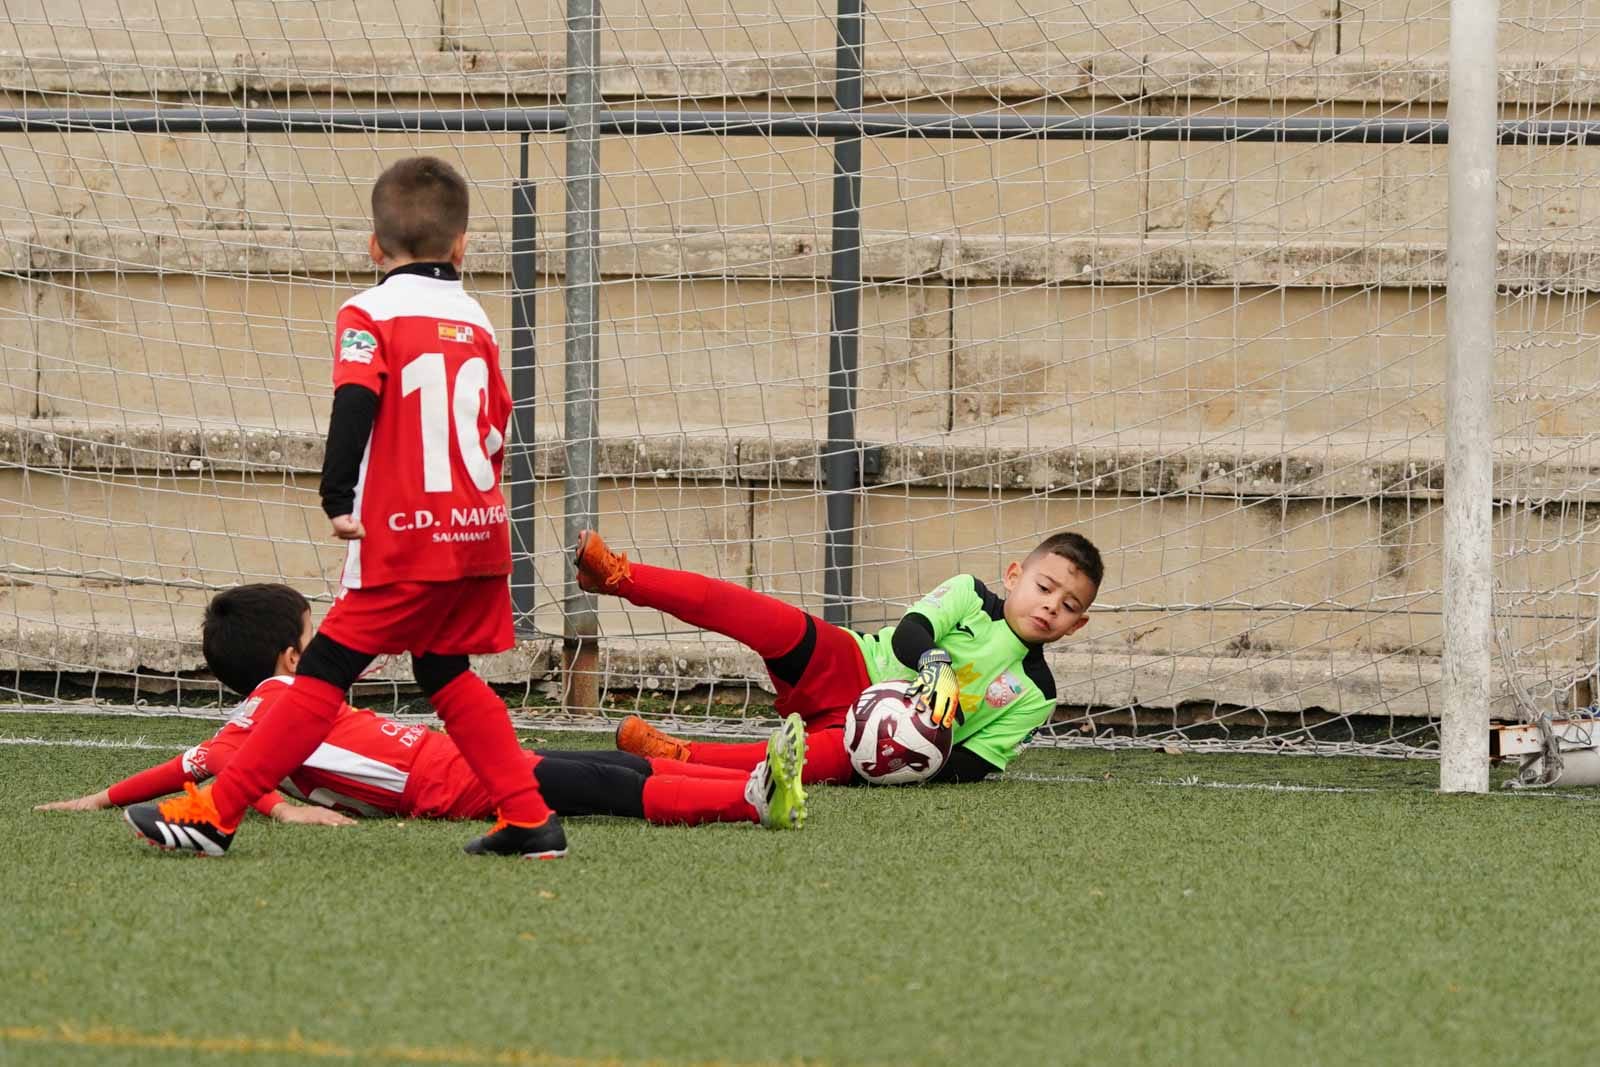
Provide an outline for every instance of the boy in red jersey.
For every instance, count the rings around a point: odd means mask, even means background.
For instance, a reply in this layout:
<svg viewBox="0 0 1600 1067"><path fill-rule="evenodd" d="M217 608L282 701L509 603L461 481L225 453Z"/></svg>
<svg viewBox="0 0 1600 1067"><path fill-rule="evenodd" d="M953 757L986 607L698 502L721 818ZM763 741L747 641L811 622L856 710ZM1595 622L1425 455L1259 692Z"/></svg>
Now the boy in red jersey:
<svg viewBox="0 0 1600 1067"><path fill-rule="evenodd" d="M370 257L384 273L380 283L345 302L337 314L333 360L334 399L319 493L336 537L349 543L340 596L306 649L294 681L221 775L204 789L161 803L127 808L127 821L144 840L164 848L221 856L247 807L308 758L325 739L354 680L381 654L411 652L415 677L499 813L493 829L468 843L466 851L553 859L566 853L565 834L529 776L503 701L470 669L468 654L501 652L513 646L508 519L499 481L512 402L499 369L499 350L486 313L459 281L467 242L468 188L454 167L434 157L414 157L388 167L373 185Z"/></svg>
<svg viewBox="0 0 1600 1067"><path fill-rule="evenodd" d="M641 818L657 824L694 825L713 822L754 822L774 829L799 829L806 814L798 770L805 756L799 720L775 731L769 741L773 756L752 773L644 758L610 751L522 752L524 766L551 807L564 816L596 814ZM305 763L291 771L279 788L318 807L295 806L275 789L251 803L260 812L279 821L344 826L352 821L337 812L439 819L483 819L493 814L493 804L447 734L344 706L327 737ZM84 797L37 806L36 810L91 810L126 805L170 793L223 772L260 722L267 721L286 692L312 633L310 607L297 591L281 584L240 585L216 596L207 607L201 641L209 670L232 689L250 694L215 736L162 763Z"/></svg>

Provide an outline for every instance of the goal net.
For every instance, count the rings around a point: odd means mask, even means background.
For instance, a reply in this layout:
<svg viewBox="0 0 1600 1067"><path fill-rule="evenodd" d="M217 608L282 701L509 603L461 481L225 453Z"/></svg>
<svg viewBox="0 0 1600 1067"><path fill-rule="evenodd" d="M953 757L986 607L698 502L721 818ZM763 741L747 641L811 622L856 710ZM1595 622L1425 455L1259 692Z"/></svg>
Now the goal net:
<svg viewBox="0 0 1600 1067"><path fill-rule="evenodd" d="M1087 629L1048 651L1063 707L1038 742L1415 755L1436 748L1440 690L1446 147L1436 144L1039 140L1019 128L1048 117L1443 120L1447 98L1447 3L1041 4L1029 0L889 1L863 16L865 111L880 118L933 113L1016 120L1020 132L993 141L917 135L865 139L862 151L859 373L853 413L864 469L853 512L852 626L879 627L953 573L991 582L1049 532L1077 529L1105 552L1107 578ZM392 160L425 151L455 162L474 188L468 284L498 324L510 371L514 257L532 257L531 366L517 404L533 416L532 519L516 536L533 561L518 649L481 667L545 714L584 722L590 709L560 711L567 481L564 352L565 149L561 132L257 131L31 131L0 134L0 538L0 679L16 708L217 704L198 653L198 617L210 594L242 581L287 581L325 608L340 565L314 492L330 400L331 319L340 302L374 278L365 254L370 182ZM828 136L670 133L602 137L597 512L608 540L637 559L706 572L823 612L834 143ZM0 21L4 109L278 108L423 112L469 108L558 108L573 78L594 76L611 108L809 113L834 110L835 12L815 3L606 3L598 69L567 70L563 8L540 0L283 0L256 2L17 0ZM1495 369L1496 715L1589 705L1595 665L1597 278L1600 148L1542 145L1499 150L1499 345ZM654 612L600 602L600 704L708 729L746 729L770 714L770 691L755 656ZM1600 18L1577 6L1502 0L1501 57L1504 118L1591 119ZM534 190L535 247L513 248L513 186ZM403 662L374 676L380 690L404 683Z"/></svg>

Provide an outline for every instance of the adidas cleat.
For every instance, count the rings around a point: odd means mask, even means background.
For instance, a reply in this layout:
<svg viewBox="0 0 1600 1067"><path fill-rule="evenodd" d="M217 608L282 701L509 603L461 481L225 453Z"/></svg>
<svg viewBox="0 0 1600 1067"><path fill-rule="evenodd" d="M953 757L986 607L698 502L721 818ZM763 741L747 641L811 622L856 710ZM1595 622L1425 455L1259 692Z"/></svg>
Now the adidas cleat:
<svg viewBox="0 0 1600 1067"><path fill-rule="evenodd" d="M225 854L234 836L234 831L223 827L210 794L210 786L198 790L192 782L185 782L185 795L158 802L149 802L129 806L124 812L124 818L142 840L161 849L217 857Z"/></svg>
<svg viewBox="0 0 1600 1067"><path fill-rule="evenodd" d="M746 799L757 811L761 825L774 829L801 829L806 819L806 797L802 782L806 740L803 724L798 715L791 715L769 736L767 757L752 773L746 788Z"/></svg>
<svg viewBox="0 0 1600 1067"><path fill-rule="evenodd" d="M559 818L553 811L544 822L530 827L499 820L489 832L469 842L464 849L468 854L518 856L529 859L554 859L564 857L567 851L567 841Z"/></svg>

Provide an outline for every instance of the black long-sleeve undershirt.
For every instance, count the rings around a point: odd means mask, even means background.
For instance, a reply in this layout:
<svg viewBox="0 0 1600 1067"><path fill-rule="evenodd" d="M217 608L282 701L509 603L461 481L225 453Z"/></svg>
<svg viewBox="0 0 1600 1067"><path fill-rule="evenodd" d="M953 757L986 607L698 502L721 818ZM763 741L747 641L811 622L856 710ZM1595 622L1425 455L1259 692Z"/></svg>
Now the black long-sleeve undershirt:
<svg viewBox="0 0 1600 1067"><path fill-rule="evenodd" d="M926 616L914 611L904 615L895 627L892 639L892 650L899 661L909 670L918 671L921 656L936 646L932 625Z"/></svg>
<svg viewBox="0 0 1600 1067"><path fill-rule="evenodd" d="M330 518L352 514L361 462L368 444L378 408L379 396L374 392L362 385L346 384L337 389L334 396L319 490L324 512Z"/></svg>

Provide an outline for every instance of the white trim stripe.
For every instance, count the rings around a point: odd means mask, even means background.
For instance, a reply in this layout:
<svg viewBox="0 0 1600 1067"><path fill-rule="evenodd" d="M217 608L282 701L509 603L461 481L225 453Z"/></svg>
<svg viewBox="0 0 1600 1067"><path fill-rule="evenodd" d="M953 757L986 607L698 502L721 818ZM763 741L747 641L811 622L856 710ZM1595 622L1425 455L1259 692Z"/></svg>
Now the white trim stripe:
<svg viewBox="0 0 1600 1067"><path fill-rule="evenodd" d="M304 763L305 768L327 772L396 794L404 793L408 779L407 773L385 763L346 749L324 743L318 747Z"/></svg>

